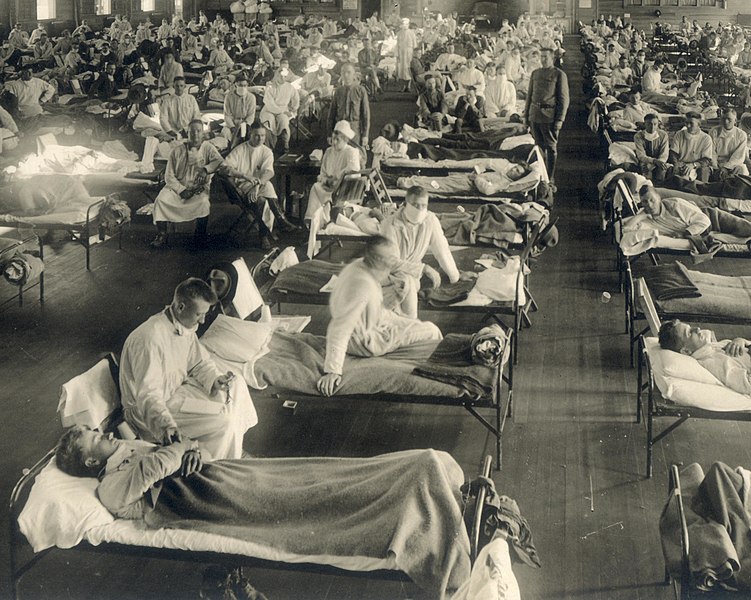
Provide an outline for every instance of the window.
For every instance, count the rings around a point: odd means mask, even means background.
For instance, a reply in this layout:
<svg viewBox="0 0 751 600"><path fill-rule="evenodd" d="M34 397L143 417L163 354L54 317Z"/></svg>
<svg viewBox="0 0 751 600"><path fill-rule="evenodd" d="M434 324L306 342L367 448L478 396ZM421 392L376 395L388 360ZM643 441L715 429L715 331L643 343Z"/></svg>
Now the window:
<svg viewBox="0 0 751 600"><path fill-rule="evenodd" d="M37 20L45 20L54 19L56 16L56 9L55 0L36 0L37 12Z"/></svg>
<svg viewBox="0 0 751 600"><path fill-rule="evenodd" d="M112 13L112 0L96 0L95 10L97 15L108 15Z"/></svg>
<svg viewBox="0 0 751 600"><path fill-rule="evenodd" d="M141 10L144 12L151 12L155 11L155 0L141 0Z"/></svg>

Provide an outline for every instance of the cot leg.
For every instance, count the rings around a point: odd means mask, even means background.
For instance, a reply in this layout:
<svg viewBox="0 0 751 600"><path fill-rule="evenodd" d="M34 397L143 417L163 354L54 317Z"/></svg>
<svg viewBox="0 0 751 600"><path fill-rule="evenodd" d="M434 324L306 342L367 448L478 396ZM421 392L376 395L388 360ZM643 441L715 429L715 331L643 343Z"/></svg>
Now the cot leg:
<svg viewBox="0 0 751 600"><path fill-rule="evenodd" d="M19 307L23 307L23 294L24 286L22 285L20 286L19 287L18 297L19 301Z"/></svg>
<svg viewBox="0 0 751 600"><path fill-rule="evenodd" d="M118 233L118 249L121 250L122 250L122 241L123 231L121 227Z"/></svg>
<svg viewBox="0 0 751 600"><path fill-rule="evenodd" d="M653 393L651 387L648 396L647 432L647 478L652 478L653 472Z"/></svg>
<svg viewBox="0 0 751 600"><path fill-rule="evenodd" d="M502 387L499 382L495 410L496 422L496 458L499 471L502 467L502 445L501 441L502 431L502 394L501 389Z"/></svg>
<svg viewBox="0 0 751 600"><path fill-rule="evenodd" d="M85 249L86 255L86 270L90 270L90 243L88 237L87 238L84 242Z"/></svg>
<svg viewBox="0 0 751 600"><path fill-rule="evenodd" d="M515 313L514 323L513 338L513 364L518 364L518 347L519 329L520 331L519 322L519 316L518 309Z"/></svg>
<svg viewBox="0 0 751 600"><path fill-rule="evenodd" d="M39 281L40 293L40 304L44 302L44 288L45 274L43 269L40 275ZM44 261L44 248L42 239L40 236L39 241L39 254L40 260Z"/></svg>
<svg viewBox="0 0 751 600"><path fill-rule="evenodd" d="M636 423L641 423L641 413L642 387L643 383L642 379L643 375L643 369L641 357L641 353L638 358L637 371L637 382L636 405Z"/></svg>
<svg viewBox="0 0 751 600"><path fill-rule="evenodd" d="M630 326L629 328L631 312L630 307L629 295L628 291L624 291L624 321L625 333L630 333Z"/></svg>

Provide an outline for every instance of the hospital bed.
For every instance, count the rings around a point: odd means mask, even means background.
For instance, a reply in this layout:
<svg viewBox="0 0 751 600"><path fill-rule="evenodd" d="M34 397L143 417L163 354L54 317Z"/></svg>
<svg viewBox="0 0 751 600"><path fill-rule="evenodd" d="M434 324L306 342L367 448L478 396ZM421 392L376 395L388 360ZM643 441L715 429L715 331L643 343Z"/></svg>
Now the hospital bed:
<svg viewBox="0 0 751 600"><path fill-rule="evenodd" d="M724 386L692 358L675 352L660 349L657 339L661 323L656 309L649 296L639 291L645 288L643 280L637 279L636 283L638 300L649 324L651 337L640 336L636 401L636 423L641 422L643 413L647 420L647 448L646 475L651 478L653 471L653 449L655 444L691 418L739 421L751 421L751 397L740 394ZM673 422L659 433L654 433L654 420L661 417L672 418ZM646 407L641 404L646 394Z"/></svg>
<svg viewBox="0 0 751 600"><path fill-rule="evenodd" d="M483 320L490 319L502 325L502 317L512 317L513 321L511 328L514 334L513 351L513 363L518 364L518 339L522 327L531 327L530 313L539 309L529 290L529 259L539 239L540 229L539 223L533 229L526 245L519 255L511 257L510 270L503 279L509 286L508 293L510 300L495 300L483 305L441 303L440 305L423 300L419 300L419 309L476 315ZM281 314L283 304L327 306L329 293L320 291L345 266L317 261L307 261L286 269L274 279L268 270L276 252L272 252L264 257L253 267L252 274L265 300L277 306L277 311ZM477 259L483 254L482 249L474 248L463 248L453 254L459 270L473 270ZM509 273L514 281L508 281Z"/></svg>
<svg viewBox="0 0 751 600"><path fill-rule="evenodd" d="M14 600L21 598L20 580L42 559L57 548L71 548L96 555L109 554L146 559L174 560L204 564L221 564L231 568L242 567L284 571L296 571L394 581L411 581L406 573L396 570L393 558L378 558L295 554L263 545L198 531L168 529L148 530L131 520L113 518L99 502L95 494L96 479L70 477L59 471L53 461L55 453L54 448L29 469L25 469L12 491L9 508L10 537L9 542L11 581ZM28 519L39 519L49 526L49 535L37 552L32 554L30 545L21 530L19 519L36 484L42 486L44 493L37 494L46 503L38 515L27 515ZM470 542L470 558L473 562L479 551L486 494L486 487L482 486L475 497L465 497L464 518ZM111 354L105 361L111 376L110 386L116 390L118 373L117 361ZM488 455L483 461L481 477L491 477L492 458ZM109 425L116 421L111 413L105 421Z"/></svg>
<svg viewBox="0 0 751 600"><path fill-rule="evenodd" d="M85 253L86 269L90 271L90 257L91 247L101 241L105 241L113 236L100 231L100 213L107 202L116 199L116 194L100 198L92 198L90 203L78 205L71 210L65 210L38 216L19 216L4 214L0 214L0 227L13 227L20 230L29 229L36 232L41 231L62 231L67 233L72 241L79 243L84 247ZM129 220L116 227L116 234L118 238L118 248L122 249L122 231ZM44 259L44 245L43 240L40 236L39 246L40 258ZM43 286L40 282L40 294L43 294Z"/></svg>
<svg viewBox="0 0 751 600"><path fill-rule="evenodd" d="M626 274L624 299L627 331L630 335L630 344L632 356L640 336L646 334L649 328L648 323L642 330L637 330L636 322L647 318L640 306L647 303L653 306L662 320L679 319L683 321L747 326L751 324L751 278L744 276L728 276L689 270L680 262L673 263L676 269L686 277L698 290L699 297L678 297L660 301L653 295L648 282L649 276L640 278L637 287L630 263L625 261Z"/></svg>

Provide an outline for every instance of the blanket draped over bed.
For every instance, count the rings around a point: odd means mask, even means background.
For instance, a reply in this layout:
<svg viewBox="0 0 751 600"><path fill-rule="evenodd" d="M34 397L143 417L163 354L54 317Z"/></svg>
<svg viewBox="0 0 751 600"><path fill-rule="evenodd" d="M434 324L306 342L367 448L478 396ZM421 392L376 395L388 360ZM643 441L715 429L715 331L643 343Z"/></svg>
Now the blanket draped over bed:
<svg viewBox="0 0 751 600"><path fill-rule="evenodd" d="M681 264L681 270L698 292L698 296L674 298L656 301L658 309L667 313L694 315L698 317L704 316L721 317L730 320L751 320L751 276L728 276L706 273L687 269ZM651 282L647 284L652 291Z"/></svg>
<svg viewBox="0 0 751 600"><path fill-rule="evenodd" d="M517 234L524 230L524 222L530 222L536 219L528 217L518 205L489 205L481 205L476 211L442 213L438 213L439 221L449 243L453 245L466 245L485 244L504 248L514 241ZM536 212L535 216L539 219L542 213Z"/></svg>
<svg viewBox="0 0 751 600"><path fill-rule="evenodd" d="M733 469L720 462L713 464L704 477L699 464L690 465L681 473L682 491L689 536L689 563L695 586L702 590L709 590L721 587L747 592L751 591L751 521L749 497L750 472L743 469ZM678 573L680 562L680 526L675 497L671 496L660 518L660 529L664 555L670 573Z"/></svg>
<svg viewBox="0 0 751 600"><path fill-rule="evenodd" d="M380 357L362 358L347 356L344 363L342 383L336 392L336 396L380 395L396 395L417 400L421 397L455 399L467 394L461 387L427 379L411 374L415 366L427 360L436 348L438 341L426 341L406 347ZM326 341L325 337L305 333L295 334L276 332L270 341L270 352L256 362L254 371L257 382L262 386L266 385L308 395L319 396L316 383L323 374Z"/></svg>
<svg viewBox="0 0 751 600"><path fill-rule="evenodd" d="M449 454L432 450L413 450L365 459L327 458L295 458L223 461L205 465L202 471L187 478L171 477L164 480L155 508L146 518L148 526L184 529L222 535L304 555L393 557L397 568L404 572L432 598L443 598L470 576L469 538L464 527L459 489L463 482L462 470Z"/></svg>

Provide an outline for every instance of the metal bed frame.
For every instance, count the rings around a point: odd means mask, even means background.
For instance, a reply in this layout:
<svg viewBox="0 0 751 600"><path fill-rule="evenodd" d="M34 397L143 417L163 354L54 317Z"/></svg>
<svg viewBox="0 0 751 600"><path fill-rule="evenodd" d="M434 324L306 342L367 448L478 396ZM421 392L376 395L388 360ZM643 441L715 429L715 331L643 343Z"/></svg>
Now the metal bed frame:
<svg viewBox="0 0 751 600"><path fill-rule="evenodd" d="M287 563L234 554L136 546L117 543L105 543L95 546L83 540L73 549L93 554L109 554L161 560L170 560L208 564L219 564L232 568L248 568L311 573L388 581L410 582L409 577L401 571L384 569L365 572L352 571L332 566L309 563ZM13 489L9 503L9 548L10 559L9 570L13 600L20 600L20 580L31 568L55 548L48 548L22 561L20 553L29 546L18 525L18 517L28 497L36 477L55 455L53 448L30 469L25 469ZM475 506L470 530L468 525L470 541L470 557L473 564L481 548L479 546L483 512L488 488L481 486L473 503L469 497L465 505L465 516L469 505ZM492 457L486 456L482 464L481 477L491 477Z"/></svg>
<svg viewBox="0 0 751 600"><path fill-rule="evenodd" d="M655 382L653 371L642 333L639 337L639 353L641 358L638 362L636 403L636 422L640 423L644 410L642 406L642 398L646 391L647 447L646 476L651 479L653 472L653 448L656 443L667 436L674 430L691 418L736 421L751 421L751 412L732 411L724 412L713 411L694 407L683 406L663 398ZM647 300L643 307L652 334L657 337L660 327L660 319L653 304L649 304ZM667 417L675 419L670 425L655 435L654 430L654 419L660 417ZM637 280L638 286L641 280Z"/></svg>
<svg viewBox="0 0 751 600"><path fill-rule="evenodd" d="M526 267L529 263L529 259L541 233L541 226L537 222L529 235L527 242L520 255L520 267L516 282L515 299L511 301L501 302L497 301L485 306L433 306L421 300L418 307L423 310L477 314L483 314L483 320L491 319L500 325L505 326L500 316L513 316L513 333L512 358L513 364L518 364L518 340L522 327L528 328L532 326L530 313L538 311L538 305L529 290L529 275L524 273ZM328 305L328 298L323 295L308 295L284 292L277 292L264 299L272 304L276 304L278 314L282 314L282 304L305 304L317 306ZM274 249L262 258L250 271L254 282L264 269L268 269L271 262L278 252L278 249ZM522 285L527 300L522 304L517 301ZM262 286L257 286L262 290Z"/></svg>
<svg viewBox="0 0 751 600"><path fill-rule="evenodd" d="M12 226L23 229L64 231L68 233L73 241L82 245L85 251L86 270L90 270L90 259L91 247L98 242L92 242L91 238L99 235L98 226L98 211L93 215L94 208L101 209L105 202L111 196L106 196L88 205L84 221L76 223L4 223L0 220L0 226ZM122 249L122 241L123 225L118 228L117 236L118 240L118 249ZM44 259L44 245L43 240L40 236L39 242L40 258ZM43 286L40 281L40 297L43 296ZM102 241L106 241L111 236L105 236Z"/></svg>
<svg viewBox="0 0 751 600"><path fill-rule="evenodd" d="M672 586L676 600L690 600L692 596L690 581L690 569L689 556L690 542L680 479L680 472L677 464L672 464L669 473L668 488L669 496L675 496L681 530L680 534L681 550L681 564L680 571L677 577L669 572L667 564L665 566L665 583Z"/></svg>

